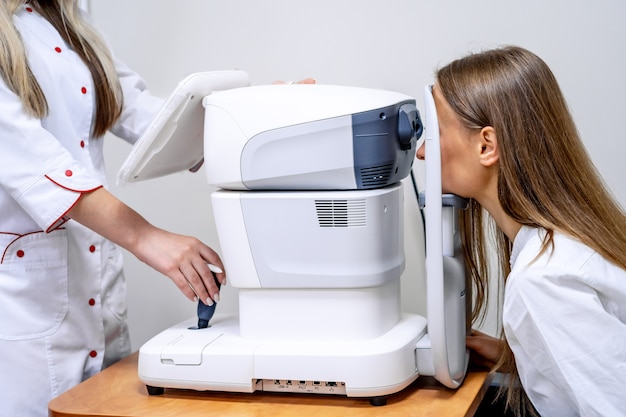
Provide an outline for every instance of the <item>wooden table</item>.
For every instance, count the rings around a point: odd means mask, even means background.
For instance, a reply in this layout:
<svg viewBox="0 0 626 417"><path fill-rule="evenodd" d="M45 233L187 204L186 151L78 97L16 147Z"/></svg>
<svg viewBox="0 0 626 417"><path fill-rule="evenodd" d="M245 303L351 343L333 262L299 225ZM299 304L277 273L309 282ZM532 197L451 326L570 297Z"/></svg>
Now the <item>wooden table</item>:
<svg viewBox="0 0 626 417"><path fill-rule="evenodd" d="M193 417L197 416L244 417L304 417L321 416L325 417L372 416L416 417L427 416L472 416L484 396L491 379L487 371L469 372L462 386L456 390L447 389L430 377L421 377L406 389L388 397L387 405L378 407L372 406L367 399L328 395L257 392L251 394L167 389L163 395L148 396L145 385L138 379L137 368L138 353L134 353L116 364L82 383L51 401L49 407L49 417L89 416L134 417L139 416L162 417Z"/></svg>

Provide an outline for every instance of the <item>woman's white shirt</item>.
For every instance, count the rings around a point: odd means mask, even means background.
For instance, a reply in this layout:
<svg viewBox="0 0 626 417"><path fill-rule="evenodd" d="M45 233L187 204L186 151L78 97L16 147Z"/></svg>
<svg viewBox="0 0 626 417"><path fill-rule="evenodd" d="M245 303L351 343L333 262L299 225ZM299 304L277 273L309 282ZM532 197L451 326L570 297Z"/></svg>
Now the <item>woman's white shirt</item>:
<svg viewBox="0 0 626 417"><path fill-rule="evenodd" d="M514 355L523 387L539 413L544 416L622 416L626 408L626 290L626 271L607 261L597 253L580 242L558 233L554 233L554 247L538 257L546 231L523 226L515 238L511 259L511 272L506 282L503 309L503 323L506 336Z"/></svg>

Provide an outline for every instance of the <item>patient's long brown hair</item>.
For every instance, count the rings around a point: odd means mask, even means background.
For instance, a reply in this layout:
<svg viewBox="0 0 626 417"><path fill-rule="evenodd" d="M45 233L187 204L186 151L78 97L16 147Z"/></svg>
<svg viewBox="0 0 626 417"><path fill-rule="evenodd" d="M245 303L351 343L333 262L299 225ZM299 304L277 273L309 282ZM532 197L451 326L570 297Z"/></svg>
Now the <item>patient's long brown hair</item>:
<svg viewBox="0 0 626 417"><path fill-rule="evenodd" d="M97 137L102 136L119 117L122 106L122 93L113 60L104 42L92 27L81 18L76 0L30 0L29 5L35 9L51 23L70 46L81 58L90 70L94 83L96 102L96 113L92 134ZM25 4L26 0L1 0L0 5L0 74L8 85L21 99L27 112L38 118L44 118L48 112L48 105L40 86L31 71L19 33L14 26L12 17L18 8Z"/></svg>
<svg viewBox="0 0 626 417"><path fill-rule="evenodd" d="M607 189L585 150L557 81L547 64L536 55L522 48L510 46L473 54L452 62L437 72L436 79L443 95L467 128L476 130L491 125L496 131L500 152L498 186L498 197L504 211L516 221L524 225L543 228L548 231L541 251L550 250L554 232L558 231L581 241L615 264L626 270L626 214ZM469 272L474 284L475 299L473 319L484 315L489 271L486 246L489 231L493 231L498 255L500 277L506 277L510 271L509 261L512 244L503 232L494 226L493 220L473 199L463 217L463 240ZM502 356L496 370L511 371L512 378L507 391L507 404L519 415L534 411L523 391L519 388L513 354L502 335Z"/></svg>

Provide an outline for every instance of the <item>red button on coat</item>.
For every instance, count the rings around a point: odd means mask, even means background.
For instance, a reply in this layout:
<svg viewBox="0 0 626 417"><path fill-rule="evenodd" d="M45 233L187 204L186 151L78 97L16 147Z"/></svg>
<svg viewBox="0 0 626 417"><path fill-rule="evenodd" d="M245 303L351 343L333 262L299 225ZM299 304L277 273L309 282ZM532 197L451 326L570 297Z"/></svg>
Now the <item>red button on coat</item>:
<svg viewBox="0 0 626 417"><path fill-rule="evenodd" d="M22 250L18 250L16 253L17 257L21 257L20 258L24 256L25 254L26 253Z"/></svg>
<svg viewBox="0 0 626 417"><path fill-rule="evenodd" d="M54 48L57 53L61 53L62 51L62 49L61 48L57 46L57 47Z"/></svg>
<svg viewBox="0 0 626 417"><path fill-rule="evenodd" d="M80 142L80 147L83 148L85 147L85 143L82 139Z"/></svg>
<svg viewBox="0 0 626 417"><path fill-rule="evenodd" d="M87 93L87 89L86 87L82 87L81 90L82 94L86 94Z"/></svg>
<svg viewBox="0 0 626 417"><path fill-rule="evenodd" d="M97 352L94 350L93 350L89 353L90 357L95 358L97 356Z"/></svg>
<svg viewBox="0 0 626 417"><path fill-rule="evenodd" d="M93 253L94 252L96 251L96 247L93 245L92 245L89 247L89 251Z"/></svg>
<svg viewBox="0 0 626 417"><path fill-rule="evenodd" d="M70 170L66 170L65 173L65 174L67 177L71 177L73 174L74 173Z"/></svg>
<svg viewBox="0 0 626 417"><path fill-rule="evenodd" d="M30 7L26 7L26 11L29 12L33 12L33 9Z"/></svg>
<svg viewBox="0 0 626 417"><path fill-rule="evenodd" d="M90 306L94 306L96 302L95 303L95 299L91 298L90 298L88 302L88 303Z"/></svg>

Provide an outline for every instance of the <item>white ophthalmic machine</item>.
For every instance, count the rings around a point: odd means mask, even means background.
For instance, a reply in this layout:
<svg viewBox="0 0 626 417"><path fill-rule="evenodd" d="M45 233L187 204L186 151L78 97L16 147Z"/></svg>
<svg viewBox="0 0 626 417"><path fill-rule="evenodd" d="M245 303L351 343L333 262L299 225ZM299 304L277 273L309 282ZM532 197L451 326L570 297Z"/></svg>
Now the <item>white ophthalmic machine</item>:
<svg viewBox="0 0 626 417"><path fill-rule="evenodd" d="M239 315L216 315L207 328L198 328L195 318L165 330L140 347L138 375L153 395L169 388L239 392L267 391L333 394L369 398L373 405L385 404L386 396L404 389L421 375L433 376L447 387L458 388L467 370L465 273L456 230L456 212L463 201L455 196L442 196L438 124L430 87L425 88L426 189L423 198L425 209L427 317L401 312L400 279L405 267L402 179L410 174L423 124L413 98L395 92L344 86L321 85L275 85L249 86L249 77L244 71L219 71L191 74L178 85L119 171L118 180L123 183L145 180L183 170L196 170L204 161L208 182L219 189L210 195L222 256L230 284L238 289Z"/></svg>

